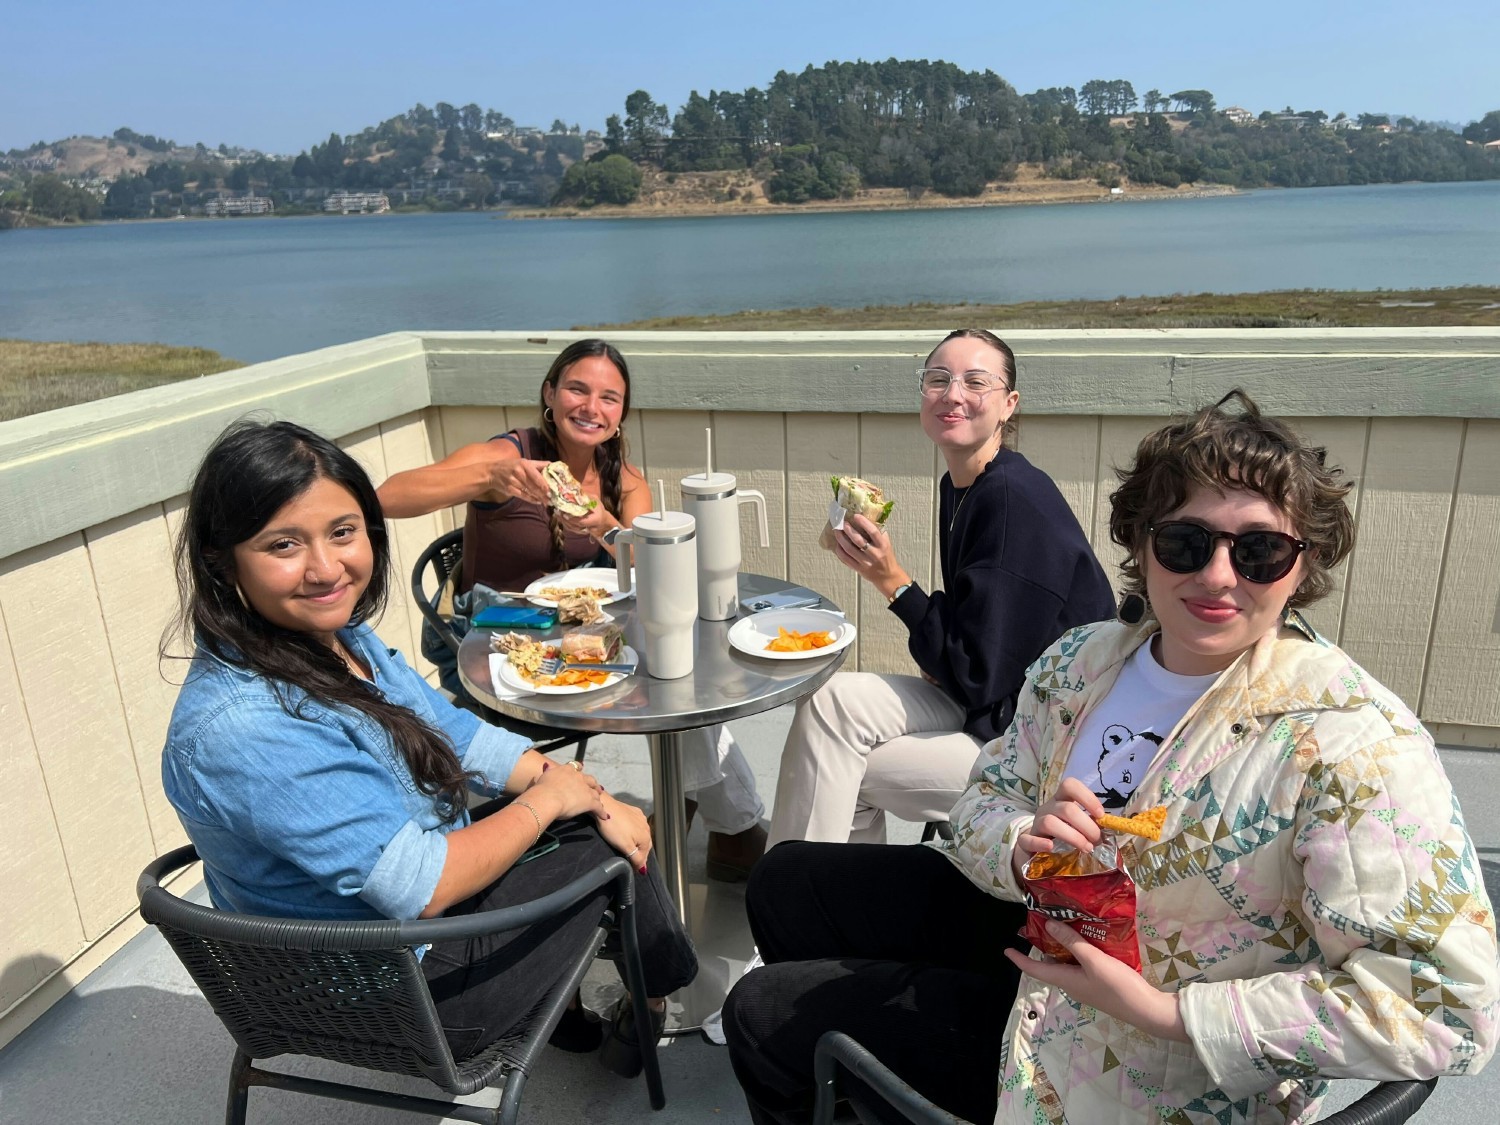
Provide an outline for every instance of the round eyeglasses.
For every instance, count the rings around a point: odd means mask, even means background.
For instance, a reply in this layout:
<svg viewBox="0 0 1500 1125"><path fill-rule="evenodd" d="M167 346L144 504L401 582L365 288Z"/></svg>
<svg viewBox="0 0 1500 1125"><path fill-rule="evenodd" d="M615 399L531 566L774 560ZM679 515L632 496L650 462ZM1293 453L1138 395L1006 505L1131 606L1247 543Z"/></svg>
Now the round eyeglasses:
<svg viewBox="0 0 1500 1125"><path fill-rule="evenodd" d="M1149 528L1154 556L1159 564L1168 571L1181 574L1195 573L1209 564L1219 540L1229 541L1231 566L1240 577L1255 584L1269 584L1281 580L1292 570L1300 553L1310 548L1308 542L1280 532L1261 530L1248 531L1237 535L1209 529L1198 524L1181 521L1171 521Z"/></svg>
<svg viewBox="0 0 1500 1125"><path fill-rule="evenodd" d="M916 373L921 393L924 397L937 398L945 395L956 381L966 396L981 398L998 389L1007 388L1005 378L980 370L971 370L956 376L945 368L919 368Z"/></svg>

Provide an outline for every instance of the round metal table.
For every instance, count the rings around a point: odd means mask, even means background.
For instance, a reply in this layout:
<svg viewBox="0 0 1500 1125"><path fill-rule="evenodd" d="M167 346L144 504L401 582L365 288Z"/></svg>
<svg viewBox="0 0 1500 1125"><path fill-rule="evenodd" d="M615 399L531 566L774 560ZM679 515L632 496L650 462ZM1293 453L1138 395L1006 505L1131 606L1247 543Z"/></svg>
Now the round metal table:
<svg viewBox="0 0 1500 1125"><path fill-rule="evenodd" d="M626 641L641 655L638 671L612 687L574 695L528 695L498 698L493 691L489 663L491 630L473 629L463 639L458 658L459 677L475 699L506 716L555 727L605 733L646 735L651 749L656 858L664 881L683 922L688 922L684 798L679 750L681 733L769 710L796 701L816 690L842 665L847 648L827 657L793 661L775 661L751 657L731 648L726 635L736 619L717 622L696 619L694 671L676 681L651 678L633 598L605 607L624 628ZM798 587L781 579L741 573L738 589L742 606L766 594ZM544 638L562 634L562 627L536 634ZM839 607L824 599L821 608L838 611Z"/></svg>

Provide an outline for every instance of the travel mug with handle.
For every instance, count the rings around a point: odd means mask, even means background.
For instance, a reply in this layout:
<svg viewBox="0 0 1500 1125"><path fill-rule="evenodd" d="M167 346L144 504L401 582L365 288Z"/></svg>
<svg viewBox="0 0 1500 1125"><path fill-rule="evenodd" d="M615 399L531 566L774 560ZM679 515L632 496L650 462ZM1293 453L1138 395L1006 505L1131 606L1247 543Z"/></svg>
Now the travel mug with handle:
<svg viewBox="0 0 1500 1125"><path fill-rule="evenodd" d="M755 490L738 490L736 476L725 472L688 475L680 481L684 510L695 519L698 532L697 565L698 617L712 621L732 619L738 612L738 572L742 559L739 514L740 504L751 503L757 507L761 547L769 546L766 504L763 494Z"/></svg>

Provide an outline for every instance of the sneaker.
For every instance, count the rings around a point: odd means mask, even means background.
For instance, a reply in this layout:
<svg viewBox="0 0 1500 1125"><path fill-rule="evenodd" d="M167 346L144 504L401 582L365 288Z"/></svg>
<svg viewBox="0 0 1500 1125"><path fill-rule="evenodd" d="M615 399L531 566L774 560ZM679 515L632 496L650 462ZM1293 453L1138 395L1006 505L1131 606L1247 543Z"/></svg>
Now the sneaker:
<svg viewBox="0 0 1500 1125"><path fill-rule="evenodd" d="M723 1028L723 1013L721 1008L704 1018L700 1029L703 1036L710 1043L721 1046L726 1045L726 1038ZM758 949L754 948L751 957L741 972L742 977L757 968L765 966Z"/></svg>

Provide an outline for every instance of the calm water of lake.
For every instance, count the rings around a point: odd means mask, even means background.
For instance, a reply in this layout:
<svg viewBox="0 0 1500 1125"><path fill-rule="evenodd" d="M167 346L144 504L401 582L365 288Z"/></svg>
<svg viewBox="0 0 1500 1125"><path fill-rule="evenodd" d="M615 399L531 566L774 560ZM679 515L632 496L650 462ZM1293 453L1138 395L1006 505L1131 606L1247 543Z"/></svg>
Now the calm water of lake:
<svg viewBox="0 0 1500 1125"><path fill-rule="evenodd" d="M1228 197L1136 203L641 221L515 221L479 214L138 223L0 233L0 337L197 344L253 362L396 330L550 329L667 315L826 305L850 307L921 302L988 302L1305 288L1389 288L1500 284L1500 182L1264 191Z"/></svg>

